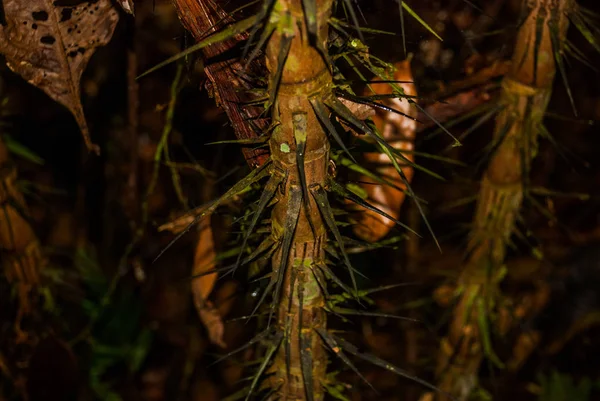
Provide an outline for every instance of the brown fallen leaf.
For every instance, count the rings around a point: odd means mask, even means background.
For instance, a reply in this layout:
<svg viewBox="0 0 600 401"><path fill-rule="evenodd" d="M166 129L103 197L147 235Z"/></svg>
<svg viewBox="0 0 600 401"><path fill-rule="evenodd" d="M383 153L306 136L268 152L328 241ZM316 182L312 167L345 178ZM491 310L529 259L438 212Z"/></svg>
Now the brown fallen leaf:
<svg viewBox="0 0 600 401"><path fill-rule="evenodd" d="M210 215L203 218L198 225L198 237L195 250L192 276L196 276L215 269L215 260L216 254L214 246L213 234L211 227L211 220ZM214 287L217 277L216 273L202 275L198 277L194 277L192 281L192 290L194 298L194 302L197 309L201 308L212 291Z"/></svg>
<svg viewBox="0 0 600 401"><path fill-rule="evenodd" d="M217 273L212 273L193 278L192 283L192 291L194 300L194 304L201 320L208 332L209 338L212 343L224 348L226 347L223 339L224 333L224 326L220 312L214 306L211 302L207 300L213 289L217 278ZM200 222L198 227L199 233L195 251L192 275L193 277L214 269L216 264L215 260L216 254L214 246L213 234L210 223L210 215L203 218Z"/></svg>
<svg viewBox="0 0 600 401"><path fill-rule="evenodd" d="M385 140L394 148L401 152L408 151L404 155L409 161L414 162L413 150L417 124L414 119L417 115L417 109L405 99L391 98L381 103L413 118L409 118L399 114L378 109L372 119ZM372 180L367 177L361 177L358 182L369 182L362 187L368 194L368 202L396 219L399 217L400 208L405 198L405 193L395 188L371 182ZM375 212L368 210L362 210L357 219L358 221L353 230L358 237L366 241L375 242L387 235L395 223L391 220ZM406 185L385 154L374 152L363 155L366 162L376 166L376 171L382 176L386 177L399 188L405 189ZM407 96L416 97L416 89L413 79L409 59L395 64L396 69L393 79L403 83L396 84L402 88ZM392 85L385 83L374 83L370 85L377 94L391 94L393 90ZM400 164L408 182L412 181L413 167L406 164ZM365 90L365 96L371 95L370 90Z"/></svg>
<svg viewBox="0 0 600 401"><path fill-rule="evenodd" d="M82 74L95 49L109 43L119 19L117 11L112 5L110 0L99 0L95 2L85 2L72 6L61 6L50 0L3 0L6 25L0 26L0 51L5 57L9 68L46 93L54 100L68 108L75 118L80 128L86 145L89 150L99 153L99 147L92 143L81 103L79 85Z"/></svg>
<svg viewBox="0 0 600 401"><path fill-rule="evenodd" d="M223 338L225 330L223 321L218 309L217 310L210 301L205 301L202 307L198 309L198 312L201 320L207 330L210 342L222 348L227 348Z"/></svg>
<svg viewBox="0 0 600 401"><path fill-rule="evenodd" d="M117 3L122 7L125 12L129 14L134 15L134 7L133 0L117 0Z"/></svg>

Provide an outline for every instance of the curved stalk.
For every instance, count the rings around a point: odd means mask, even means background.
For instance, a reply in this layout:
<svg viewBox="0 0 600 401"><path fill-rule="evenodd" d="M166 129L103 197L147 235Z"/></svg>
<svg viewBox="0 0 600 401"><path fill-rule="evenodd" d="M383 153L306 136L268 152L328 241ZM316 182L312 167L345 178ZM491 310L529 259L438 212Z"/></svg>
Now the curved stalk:
<svg viewBox="0 0 600 401"><path fill-rule="evenodd" d="M478 367L485 356L496 366L502 368L503 364L494 354L490 341L493 312L502 306L498 285L503 275L502 267L522 202L527 190L527 181L532 161L536 157L538 137L542 131L542 122L551 93L552 86L557 69L561 64L562 49L568 25L567 12L571 2L567 0L525 0L524 5L524 19L518 33L510 70L503 80L500 104L502 108L496 119L493 143L494 151L481 182L481 187L469 242L467 263L458 283L459 298L447 337L443 341L438 361L438 378L441 389L456 395L461 399L466 399L476 385Z"/></svg>

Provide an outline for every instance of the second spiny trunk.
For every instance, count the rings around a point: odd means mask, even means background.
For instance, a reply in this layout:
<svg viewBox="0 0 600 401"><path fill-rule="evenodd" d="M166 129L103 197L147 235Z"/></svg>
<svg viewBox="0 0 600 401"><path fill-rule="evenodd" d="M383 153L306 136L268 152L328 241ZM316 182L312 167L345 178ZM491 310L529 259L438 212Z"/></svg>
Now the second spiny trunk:
<svg viewBox="0 0 600 401"><path fill-rule="evenodd" d="M537 152L538 137L544 129L543 120L560 58L568 24L566 16L571 2L567 0L525 0L523 5L524 17L518 33L510 70L502 81L501 110L497 117L494 135L494 152L483 176L475 215L469 241L467 262L459 280L458 294L460 299L455 308L448 335L443 341L438 360L439 385L442 390L455 394L462 400L466 399L477 384L477 372L482 359L486 356L499 367L503 366L491 349L490 332L493 328L503 336L511 325L505 319L493 318L508 315L498 286L503 274L501 270L527 187L527 181L532 162Z"/></svg>

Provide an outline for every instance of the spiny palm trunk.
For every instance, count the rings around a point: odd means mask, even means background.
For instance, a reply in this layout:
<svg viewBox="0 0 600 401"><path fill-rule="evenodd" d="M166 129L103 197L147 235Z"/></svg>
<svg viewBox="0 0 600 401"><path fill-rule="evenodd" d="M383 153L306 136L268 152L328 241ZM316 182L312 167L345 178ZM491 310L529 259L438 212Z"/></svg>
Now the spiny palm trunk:
<svg viewBox="0 0 600 401"><path fill-rule="evenodd" d="M273 111L273 121L280 122L269 142L273 164L273 174L285 176L272 213L272 237L282 244L272 258L273 274L284 278L281 299L275 294L275 302L279 304L278 321L279 330L285 333L283 346L279 348L272 370L275 374L273 387L280 387L278 398L286 400L323 399L323 390L319 381L324 379L327 360L323 347L316 330L325 328L326 320L323 295L317 281L316 264L325 263L324 247L326 240L326 228L312 193L316 191L320 193L325 190L329 157L329 142L309 101L309 97L331 91L332 79L329 69L316 49L308 43L301 0L283 0L274 5L281 8L281 15L288 14L298 22L291 24L297 30L291 40L290 49L282 71L278 71L278 62L286 38L276 30L267 45L267 65L270 71L270 87L277 84L277 76L282 74ZM318 40L325 49L332 0L317 1ZM294 230L290 255L286 257L286 230ZM299 164L304 162L303 175Z"/></svg>
<svg viewBox="0 0 600 401"><path fill-rule="evenodd" d="M269 141L271 163L268 167L270 179L265 188L265 193L274 194L275 203L271 216L271 239L279 245L273 254L271 282L267 290L273 290L272 314L276 320L276 341L281 341L269 370L272 374L265 384L274 390L271 397L286 400L322 400L327 358L317 331L325 330L326 319L322 289L325 281L316 265L325 265L324 247L327 239L326 228L320 211L325 194L330 145L309 98L327 99L332 94L332 77L328 66L315 46L318 42L322 50L327 48L328 24L333 0L319 0L315 1L317 34L312 38L306 24L302 0L280 0L274 2L272 15L278 15L280 20L271 22L275 28L266 45L266 66L269 72L269 87L272 121L275 126ZM239 139L256 137L246 119L240 114L242 99L242 84L237 74L242 68L242 62L218 62L206 65L205 71L212 82L215 96L228 115ZM174 0L180 19L197 40L202 40L218 20L219 9L213 1ZM215 45L208 46L204 51L206 58L221 54L247 38L248 34L240 34L233 38ZM264 165L265 154L259 151L253 154L245 153L251 167ZM261 61L255 61L249 66L260 69ZM248 113L251 118L259 114L251 108ZM263 120L258 128L266 131Z"/></svg>
<svg viewBox="0 0 600 401"><path fill-rule="evenodd" d="M524 5L525 19L519 30L510 71L503 80L501 102L504 107L497 117L494 139L497 146L482 180L473 227L470 237L466 267L459 280L460 296L449 331L448 337L444 339L438 362L439 382L441 389L465 399L476 384L477 372L485 353L491 358L488 338L481 321L490 320L490 311L497 308L500 301L498 283L501 278L500 268L504 262L507 247L523 200L525 187L532 161L537 153L538 135L543 128L542 121L550 96L556 69L555 56L561 52L568 24L566 14L570 0L526 0Z"/></svg>

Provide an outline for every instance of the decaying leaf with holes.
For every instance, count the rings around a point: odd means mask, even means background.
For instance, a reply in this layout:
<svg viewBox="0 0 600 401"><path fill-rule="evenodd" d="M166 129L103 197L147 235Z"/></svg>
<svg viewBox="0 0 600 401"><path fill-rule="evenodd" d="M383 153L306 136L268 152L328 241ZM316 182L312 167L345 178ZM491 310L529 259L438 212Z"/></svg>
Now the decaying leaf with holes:
<svg viewBox="0 0 600 401"><path fill-rule="evenodd" d="M89 150L99 153L99 147L92 143L80 98L79 82L82 74L95 49L108 43L112 36L118 21L118 13L109 0L99 0L95 2L85 2L72 6L63 6L60 1L40 0L3 0L6 25L0 26L0 51L6 58L9 68L20 75L30 83L41 89L53 99L68 108L75 118L81 130L86 145Z"/></svg>

